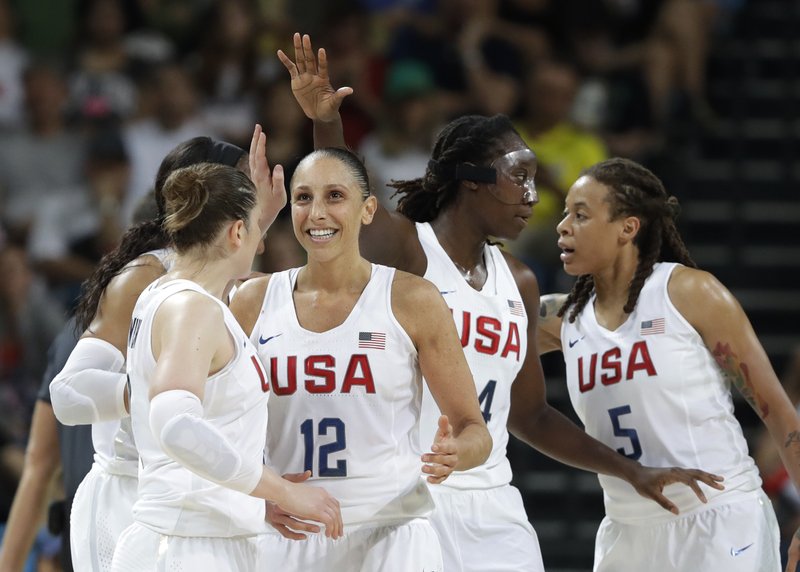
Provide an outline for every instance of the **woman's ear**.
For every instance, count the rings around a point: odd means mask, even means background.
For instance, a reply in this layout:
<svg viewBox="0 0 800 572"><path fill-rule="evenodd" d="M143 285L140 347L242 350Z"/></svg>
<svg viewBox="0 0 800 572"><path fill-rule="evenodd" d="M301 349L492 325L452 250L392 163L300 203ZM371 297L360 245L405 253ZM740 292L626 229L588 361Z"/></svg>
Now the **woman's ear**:
<svg viewBox="0 0 800 572"><path fill-rule="evenodd" d="M621 230L620 239L624 242L632 242L640 230L641 222L638 217L629 216L624 219Z"/></svg>
<svg viewBox="0 0 800 572"><path fill-rule="evenodd" d="M227 234L229 240L233 246L237 247L237 248L241 246L246 232L247 231L245 223L243 220L236 220L230 224L229 229Z"/></svg>
<svg viewBox="0 0 800 572"><path fill-rule="evenodd" d="M377 199L374 195L370 195L364 202L362 206L362 210L361 223L367 225L371 223L373 219L378 207L378 203Z"/></svg>

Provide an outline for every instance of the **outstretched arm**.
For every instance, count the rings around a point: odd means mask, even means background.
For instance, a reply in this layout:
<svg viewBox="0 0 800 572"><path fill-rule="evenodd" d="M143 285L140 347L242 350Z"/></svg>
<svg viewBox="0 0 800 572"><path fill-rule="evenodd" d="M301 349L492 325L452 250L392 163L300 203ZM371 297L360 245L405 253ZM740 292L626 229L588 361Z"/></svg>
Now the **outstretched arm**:
<svg viewBox="0 0 800 572"><path fill-rule="evenodd" d="M677 309L701 335L705 344L715 359L722 373L747 401L763 421L778 449L783 462L796 487L800 487L800 418L780 382L744 311L730 292L712 275L695 269L678 268L674 271L668 287L670 297ZM789 553L789 562L786 569L793 571L800 560L800 529L792 538Z"/></svg>
<svg viewBox="0 0 800 572"><path fill-rule="evenodd" d="M290 73L293 94L306 115L314 121L314 148L333 147L346 148L339 109L344 98L354 92L350 87L343 87L335 91L330 82L326 52L321 47L315 56L309 35L294 33L295 61L291 60L284 52L278 51L278 57ZM419 275L424 275L427 263L416 235L416 230L412 221L397 212L388 212L380 203L371 224L362 228L360 239L361 254L372 262L387 265Z"/></svg>
<svg viewBox="0 0 800 572"><path fill-rule="evenodd" d="M308 118L313 120L315 148L332 147L346 147L339 109L345 97L353 93L352 87L342 87L334 91L328 73L327 57L324 48L320 48L315 56L309 35L295 33L293 37L295 60L293 61L281 50L276 54L289 72L293 94Z"/></svg>
<svg viewBox="0 0 800 572"><path fill-rule="evenodd" d="M439 427L430 453L423 455L423 460L426 464L423 469L431 483L441 483L454 470L465 470L479 465L487 459L492 447L492 441L480 411L474 382L463 352L450 312L440 294L431 283L406 273L397 273L392 288L392 307L399 321L417 347L420 368L433 397L443 414L439 420Z"/></svg>
<svg viewBox="0 0 800 572"><path fill-rule="evenodd" d="M537 351L537 329L539 310L539 288L534 274L529 268L509 255L505 255L521 293L528 318L528 348L523 365L512 386L511 405L508 428L517 437L536 449L561 462L580 469L621 478L630 483L640 495L653 500L667 510L677 514L678 508L661 493L666 485L679 482L691 487L702 502L706 500L699 486L698 481L718 489L723 488L718 483L722 478L699 470L676 468L648 468L620 454L592 437L547 403L544 377Z"/></svg>

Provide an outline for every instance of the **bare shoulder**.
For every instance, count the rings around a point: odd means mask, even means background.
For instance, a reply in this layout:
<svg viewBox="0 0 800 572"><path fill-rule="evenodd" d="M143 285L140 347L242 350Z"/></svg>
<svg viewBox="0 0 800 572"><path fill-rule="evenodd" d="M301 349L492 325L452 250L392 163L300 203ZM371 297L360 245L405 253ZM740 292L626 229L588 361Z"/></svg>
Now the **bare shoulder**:
<svg viewBox="0 0 800 572"><path fill-rule="evenodd" d="M239 286L230 303L230 309L233 314L246 334L250 335L258 319L266 292L272 275L267 274L252 278L247 280Z"/></svg>
<svg viewBox="0 0 800 572"><path fill-rule="evenodd" d="M668 284L668 293L673 304L680 309L685 306L708 303L715 303L724 302L732 298L730 291L711 273L698 269L679 266L673 271Z"/></svg>
<svg viewBox="0 0 800 572"><path fill-rule="evenodd" d="M714 276L708 272L693 268L679 266L673 271L668 284L668 296L675 307L693 326L720 315L720 312L725 312L739 308L739 304L727 288Z"/></svg>
<svg viewBox="0 0 800 572"><path fill-rule="evenodd" d="M403 310L416 311L422 307L432 304L445 304L437 287L431 282L414 274L400 270L396 270L393 281L392 288L392 303L396 310L399 309Z"/></svg>
<svg viewBox="0 0 800 572"><path fill-rule="evenodd" d="M260 302L263 298L265 294L272 276L271 274L264 274L247 279L238 286L236 293L232 300L231 307L238 302L249 304L256 301Z"/></svg>
<svg viewBox="0 0 800 572"><path fill-rule="evenodd" d="M84 336L100 338L110 343L124 353L126 344L130 320L137 300L145 288L164 274L165 269L155 256L141 256L127 264L108 284L104 290L97 307L96 313Z"/></svg>
<svg viewBox="0 0 800 572"><path fill-rule="evenodd" d="M538 294L538 281L535 274L531 268L507 251L501 250L503 256L520 290L527 289L535 287Z"/></svg>
<svg viewBox="0 0 800 572"><path fill-rule="evenodd" d="M104 298L119 296L137 298L146 287L165 273L165 268L156 257L149 255L142 255L127 264L109 283L104 292Z"/></svg>

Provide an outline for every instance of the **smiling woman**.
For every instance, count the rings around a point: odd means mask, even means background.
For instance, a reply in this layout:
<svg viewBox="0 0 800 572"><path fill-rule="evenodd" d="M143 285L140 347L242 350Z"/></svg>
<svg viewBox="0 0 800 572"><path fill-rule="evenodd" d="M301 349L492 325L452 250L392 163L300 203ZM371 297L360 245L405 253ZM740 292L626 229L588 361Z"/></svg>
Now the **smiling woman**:
<svg viewBox="0 0 800 572"><path fill-rule="evenodd" d="M441 553L437 537L427 518L434 505L422 475L435 484L452 477L451 473L480 465L491 451L491 440L479 410L474 385L448 310L434 286L418 277L366 261L359 252L361 229L372 222L378 201L370 194L366 168L350 151L334 148L315 151L300 162L290 184L293 232L307 253L306 266L247 281L235 295L231 308L258 348L259 357L269 367L272 396L269 402L268 450L271 464L294 479L314 482L332 493L340 501L346 536L334 542L318 534L298 544L304 533L320 530L273 506L269 514L275 533L264 535L261 557L275 569L332 570L442 570ZM435 434L420 442L420 409L423 374L443 413L433 420Z"/></svg>

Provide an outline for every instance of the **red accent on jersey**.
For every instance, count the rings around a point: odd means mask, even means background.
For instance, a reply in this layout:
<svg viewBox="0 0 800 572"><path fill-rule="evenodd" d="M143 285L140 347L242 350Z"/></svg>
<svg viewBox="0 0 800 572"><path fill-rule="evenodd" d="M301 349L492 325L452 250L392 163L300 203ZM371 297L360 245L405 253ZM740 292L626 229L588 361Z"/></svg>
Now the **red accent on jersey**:
<svg viewBox="0 0 800 572"><path fill-rule="evenodd" d="M520 337L517 324L516 322L509 322L509 330L507 339L504 347L501 353L501 357L507 357L513 351L516 355L516 360L519 361L521 349Z"/></svg>
<svg viewBox="0 0 800 572"><path fill-rule="evenodd" d="M499 332L501 328L501 322L495 318L480 316L476 322L476 331L475 350L481 353L492 355L496 354L499 348L500 339ZM484 336L489 342L488 346L484 340L476 336Z"/></svg>
<svg viewBox="0 0 800 572"><path fill-rule="evenodd" d="M656 372L649 353L646 341L638 341L632 346L631 353L628 362L626 379L631 380L636 371L645 370L649 376L655 376ZM637 355L641 355L641 360L637 361Z"/></svg>
<svg viewBox="0 0 800 572"><path fill-rule="evenodd" d="M589 380L587 384L584 381L583 355L578 358L578 371L579 389L581 393L586 392L594 388L595 384L595 372L597 361L597 354L591 354L589 372Z"/></svg>
<svg viewBox="0 0 800 572"><path fill-rule="evenodd" d="M622 380L622 366L624 361L622 351L618 346L604 352L599 360L601 365L598 369L598 354L594 353L589 356L588 381L585 377L584 366L584 356L579 356L577 360L578 372L578 384L580 393L584 393L593 389L596 384L596 379L599 372L602 385L607 386L613 385ZM646 341L640 341L633 344L627 362L624 379L631 380L637 371L645 371L649 377L656 376L657 372L653 364Z"/></svg>
<svg viewBox="0 0 800 572"><path fill-rule="evenodd" d="M471 312L463 312L462 315L461 343L462 347L466 347L469 343L470 334L471 330Z"/></svg>
<svg viewBox="0 0 800 572"><path fill-rule="evenodd" d="M329 394L336 391L337 383L336 364L334 356L327 355L314 355L306 357L304 361L305 389L309 394ZM362 386L366 394L376 394L375 383L367 354L355 354L350 357L341 387L341 393L351 393L355 386ZM281 385L278 373L278 356L270 357L270 375L272 382L272 390L275 395L281 396L294 394L297 389L297 356L286 356L286 385Z"/></svg>
<svg viewBox="0 0 800 572"><path fill-rule="evenodd" d="M273 386L273 393L276 395L291 395L295 393L297 387L296 378L296 366L297 356L287 356L287 386L281 386L279 382L278 371L277 357L270 357L270 375Z"/></svg>
<svg viewBox="0 0 800 572"><path fill-rule="evenodd" d="M601 370L611 370L612 373L603 373L600 378L603 385L612 385L617 383L622 379L621 372L622 374L621 353L620 348L616 347L605 352L602 357L601 364Z"/></svg>
<svg viewBox="0 0 800 572"><path fill-rule="evenodd" d="M332 369L335 365L335 358L330 355L313 355L306 358L304 363L305 375L323 379L324 383L320 384L316 379L305 379L305 388L310 393L321 393L325 394L334 392L336 386L335 379L335 371ZM327 368L322 370L321 366Z"/></svg>
<svg viewBox="0 0 800 572"><path fill-rule="evenodd" d="M354 354L351 358L347 369L341 391L343 393L350 393L353 386L360 385L365 387L366 394L375 394L375 388L373 375L369 363L368 356L364 354ZM359 369L361 376L358 375Z"/></svg>
<svg viewBox="0 0 800 572"><path fill-rule="evenodd" d="M267 381L261 365L259 361L255 355L251 355L251 360L259 376L262 390L262 392L267 393L269 390L269 384Z"/></svg>

